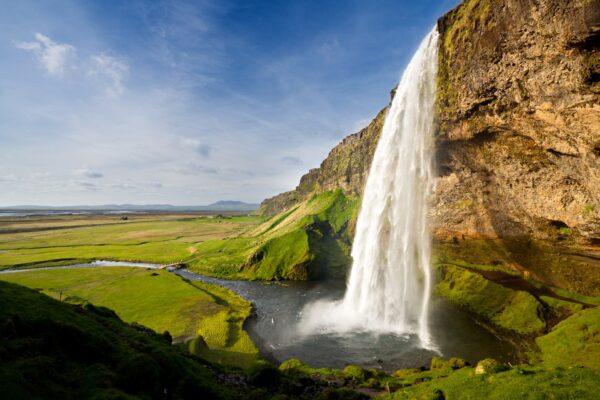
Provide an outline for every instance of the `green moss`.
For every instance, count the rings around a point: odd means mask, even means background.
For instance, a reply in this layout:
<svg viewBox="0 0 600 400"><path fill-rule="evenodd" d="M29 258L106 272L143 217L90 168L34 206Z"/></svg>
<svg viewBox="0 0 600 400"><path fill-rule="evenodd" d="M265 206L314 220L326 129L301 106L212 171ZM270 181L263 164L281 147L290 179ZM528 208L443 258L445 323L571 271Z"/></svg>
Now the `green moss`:
<svg viewBox="0 0 600 400"><path fill-rule="evenodd" d="M453 357L448 360L443 359L438 357L433 357L430 363L430 370L458 369L466 366L467 365L465 360L457 357Z"/></svg>
<svg viewBox="0 0 600 400"><path fill-rule="evenodd" d="M582 210L582 216L587 217L592 216L594 213L596 209L596 204L590 203L591 204L586 204Z"/></svg>
<svg viewBox="0 0 600 400"><path fill-rule="evenodd" d="M289 359L280 364L279 370L291 376L297 377L308 376L316 377L333 378L344 378L344 372L338 369L322 368L313 368L303 363L297 359Z"/></svg>
<svg viewBox="0 0 600 400"><path fill-rule="evenodd" d="M487 359L480 360L477 364L475 371L476 374L492 374L508 370L510 368L494 359L490 358L485 358Z"/></svg>
<svg viewBox="0 0 600 400"><path fill-rule="evenodd" d="M361 367L356 365L347 365L343 370L343 374L345 378L350 380L354 382L361 382L365 381L367 376L367 372Z"/></svg>
<svg viewBox="0 0 600 400"><path fill-rule="evenodd" d="M572 234L572 229L567 227L562 227L558 229L559 234L560 234L564 236L568 236Z"/></svg>
<svg viewBox="0 0 600 400"><path fill-rule="evenodd" d="M262 279L266 280L277 279L306 280L309 278L309 264L313 261L314 256L310 251L308 234L305 230L299 229L270 240L258 249L254 254L248 264L243 271L241 275L254 279Z"/></svg>
<svg viewBox="0 0 600 400"><path fill-rule="evenodd" d="M534 297L524 291L515 291L489 281L478 274L458 267L450 266L444 266L444 279L436 287L437 293L475 314L487 320L502 329L522 335L534 335L543 331L546 325L542 317L542 306Z"/></svg>
<svg viewBox="0 0 600 400"><path fill-rule="evenodd" d="M583 306L582 304L559 299L552 297L544 296L540 296L540 300L547 304L550 308L554 316L560 317L566 315L570 315L582 310Z"/></svg>
<svg viewBox="0 0 600 400"><path fill-rule="evenodd" d="M584 366L597 369L600 369L600 307L596 307L591 309L581 311L561 322L552 329L551 332L536 339L536 343L540 349L543 365L555 367Z"/></svg>

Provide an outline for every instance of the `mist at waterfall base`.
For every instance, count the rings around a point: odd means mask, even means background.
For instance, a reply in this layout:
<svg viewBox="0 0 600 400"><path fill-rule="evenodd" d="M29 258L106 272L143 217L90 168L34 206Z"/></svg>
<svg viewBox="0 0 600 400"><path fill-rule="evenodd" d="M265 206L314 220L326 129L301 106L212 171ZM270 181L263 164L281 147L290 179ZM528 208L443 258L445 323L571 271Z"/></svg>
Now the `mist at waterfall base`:
<svg viewBox="0 0 600 400"><path fill-rule="evenodd" d="M353 263L344 298L335 302L319 301L309 305L303 311L299 327L301 332L310 334L316 331L324 333L350 333L355 332L398 335L407 339L416 338L422 348L436 351L437 347L432 339L429 323L429 309L431 285L430 258L430 237L427 224L427 204L433 189L434 123L433 119L436 89L438 34L435 28L422 42L403 74L385 120L366 184L352 249Z"/></svg>

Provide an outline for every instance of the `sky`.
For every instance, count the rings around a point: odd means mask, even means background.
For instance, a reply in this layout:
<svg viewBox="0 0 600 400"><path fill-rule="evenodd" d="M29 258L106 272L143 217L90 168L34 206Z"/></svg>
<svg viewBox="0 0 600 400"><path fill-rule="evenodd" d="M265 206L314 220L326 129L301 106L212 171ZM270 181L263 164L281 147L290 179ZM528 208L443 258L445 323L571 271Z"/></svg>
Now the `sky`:
<svg viewBox="0 0 600 400"><path fill-rule="evenodd" d="M254 202L294 188L303 174L319 165L331 149L346 136L361 129L389 102L389 94L420 42L441 15L456 5L457 0L347 0L246 1L213 0L187 1L31 1L22 0L4 3L0 23L0 205L154 204L197 205L228 199Z"/></svg>

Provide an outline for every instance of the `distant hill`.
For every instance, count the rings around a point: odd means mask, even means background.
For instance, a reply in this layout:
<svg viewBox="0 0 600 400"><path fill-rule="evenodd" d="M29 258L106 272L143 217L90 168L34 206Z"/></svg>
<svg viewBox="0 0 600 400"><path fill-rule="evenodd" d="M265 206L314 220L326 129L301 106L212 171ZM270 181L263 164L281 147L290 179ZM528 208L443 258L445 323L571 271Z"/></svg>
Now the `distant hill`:
<svg viewBox="0 0 600 400"><path fill-rule="evenodd" d="M59 206L27 205L22 205L6 207L0 207L0 211L94 211L176 211L180 212L191 211L255 211L259 206L258 204L248 203L232 200L221 200L209 205L181 206L176 206L168 204L146 204L142 205L128 204L110 204L90 206L91 205Z"/></svg>

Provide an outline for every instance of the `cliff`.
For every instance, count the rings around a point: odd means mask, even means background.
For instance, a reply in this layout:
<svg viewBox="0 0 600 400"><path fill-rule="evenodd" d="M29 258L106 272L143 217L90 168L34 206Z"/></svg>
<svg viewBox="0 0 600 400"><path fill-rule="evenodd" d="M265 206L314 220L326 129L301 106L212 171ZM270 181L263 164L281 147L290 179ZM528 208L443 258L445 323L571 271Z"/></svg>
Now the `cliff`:
<svg viewBox="0 0 600 400"><path fill-rule="evenodd" d="M600 145L600 2L585 0L466 0L437 21L440 35L437 112L439 130L437 134L437 162L439 174L431 211L431 221L438 255L471 263L496 265L517 271L549 284L590 293L600 284ZM366 128L348 137L332 150L321 166L305 175L296 189L266 200L260 205L264 214L278 213L317 193L340 188L350 197L361 195L386 112L385 107Z"/></svg>
<svg viewBox="0 0 600 400"><path fill-rule="evenodd" d="M439 149L438 161L440 173L433 219L438 235L453 234L493 237L531 237L545 239L555 236L557 228L569 229L592 243L600 239L600 53L598 47L600 36L600 3L596 1L471 0L465 2L439 20L438 26L441 36L438 85Z"/></svg>

